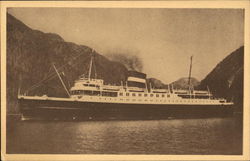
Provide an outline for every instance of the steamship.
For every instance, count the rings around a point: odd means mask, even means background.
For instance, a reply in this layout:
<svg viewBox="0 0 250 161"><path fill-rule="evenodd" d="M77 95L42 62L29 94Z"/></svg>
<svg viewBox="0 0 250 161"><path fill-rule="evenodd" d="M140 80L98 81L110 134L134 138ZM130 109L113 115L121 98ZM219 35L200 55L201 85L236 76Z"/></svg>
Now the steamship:
<svg viewBox="0 0 250 161"><path fill-rule="evenodd" d="M45 95L41 96L29 96L25 94L22 95L18 94L18 100L21 112L24 119L29 118L53 119L55 120L59 119L88 120L124 119L168 119L172 118L201 117L224 117L232 114L233 110L233 102L229 102L223 98L214 98L210 91L194 90L190 84L188 90L175 89L170 85L165 89L156 89L151 87L151 84L147 85L146 78L146 74L135 71L128 71L127 77L127 81L123 82L119 85L111 85L105 84L103 79L92 78L91 75L93 63L93 56L91 56L88 75L82 75L75 81L73 86L68 91L56 67L54 66L55 71L61 82L69 98L49 97ZM189 80L189 85L190 83L192 57L191 58Z"/></svg>

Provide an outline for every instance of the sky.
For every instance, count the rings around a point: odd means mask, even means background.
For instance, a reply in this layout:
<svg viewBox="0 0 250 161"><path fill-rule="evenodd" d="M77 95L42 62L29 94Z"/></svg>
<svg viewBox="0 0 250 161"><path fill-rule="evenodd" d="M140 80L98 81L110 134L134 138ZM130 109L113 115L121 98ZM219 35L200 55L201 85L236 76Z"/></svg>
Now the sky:
<svg viewBox="0 0 250 161"><path fill-rule="evenodd" d="M143 64L142 71L148 75L147 77L153 77L158 79L165 83L170 83L182 77L187 77L190 63L190 57L193 56L193 60L192 77L202 80L214 67L228 55L244 44L244 12L240 9L178 9L156 8L60 8L11 8L7 11L33 29L39 30L48 33L57 33L66 41L88 46L95 49L99 53L103 55L116 54L127 54L139 56Z"/></svg>

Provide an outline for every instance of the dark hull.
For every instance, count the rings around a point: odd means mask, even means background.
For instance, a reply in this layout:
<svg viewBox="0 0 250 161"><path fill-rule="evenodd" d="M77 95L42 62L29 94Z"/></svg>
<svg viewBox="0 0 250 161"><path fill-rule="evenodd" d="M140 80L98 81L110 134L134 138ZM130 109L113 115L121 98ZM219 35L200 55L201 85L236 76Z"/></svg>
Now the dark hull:
<svg viewBox="0 0 250 161"><path fill-rule="evenodd" d="M41 119L64 120L106 120L113 119L117 120L150 119L160 119L183 118L194 118L217 117L225 117L229 116L233 114L233 107L230 105L156 105L134 104L126 104L104 103L100 103L74 102L62 101L40 100L31 100L19 99L19 105L21 112L25 118Z"/></svg>

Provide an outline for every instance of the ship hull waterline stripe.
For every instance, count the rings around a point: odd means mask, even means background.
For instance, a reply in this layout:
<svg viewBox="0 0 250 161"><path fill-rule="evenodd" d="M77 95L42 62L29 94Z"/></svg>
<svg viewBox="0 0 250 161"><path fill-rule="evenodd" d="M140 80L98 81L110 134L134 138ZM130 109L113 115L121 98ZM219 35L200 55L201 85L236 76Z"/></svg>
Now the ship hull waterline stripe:
<svg viewBox="0 0 250 161"><path fill-rule="evenodd" d="M106 103L86 102L82 102L74 101L76 102L62 101L40 100L30 100L20 99L19 102L20 111L24 117L42 118L49 119L59 119L66 120L74 118L78 118L80 120L89 120L89 118L99 120L109 120L110 118L115 119L165 119L169 117L182 118L189 118L212 117L218 117L231 116L233 112L233 106L231 105L193 105L173 105L147 104L124 104Z"/></svg>
<svg viewBox="0 0 250 161"><path fill-rule="evenodd" d="M185 103L183 100L173 100L169 99L163 100L160 99L156 100L148 98L147 101L143 101L144 99L123 98L119 98L123 100L121 100L107 97L105 98L97 99L93 97L93 98L84 99L68 98L46 97L48 98L40 97L26 96L24 97L20 97L19 100L36 101L40 101L59 102L71 102L94 103L99 103L122 104L134 104L139 105L137 104L148 105L188 105L186 106L193 105L201 105L199 106L205 105L222 106L222 105L226 106L233 105L232 103L228 103L226 102L222 103L216 102L217 103L206 102L190 101L187 98ZM126 101L129 100L131 101Z"/></svg>

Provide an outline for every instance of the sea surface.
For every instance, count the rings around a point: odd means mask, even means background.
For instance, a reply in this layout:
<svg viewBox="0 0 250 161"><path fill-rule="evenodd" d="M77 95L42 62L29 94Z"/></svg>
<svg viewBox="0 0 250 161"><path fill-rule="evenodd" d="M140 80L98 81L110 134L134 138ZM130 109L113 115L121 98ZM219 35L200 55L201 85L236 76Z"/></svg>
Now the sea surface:
<svg viewBox="0 0 250 161"><path fill-rule="evenodd" d="M184 119L156 120L117 121L84 121L80 122L74 121L24 121L8 119L7 126L7 153L12 153L53 154L174 154L204 154L237 155L242 154L242 118L234 117L230 118Z"/></svg>

